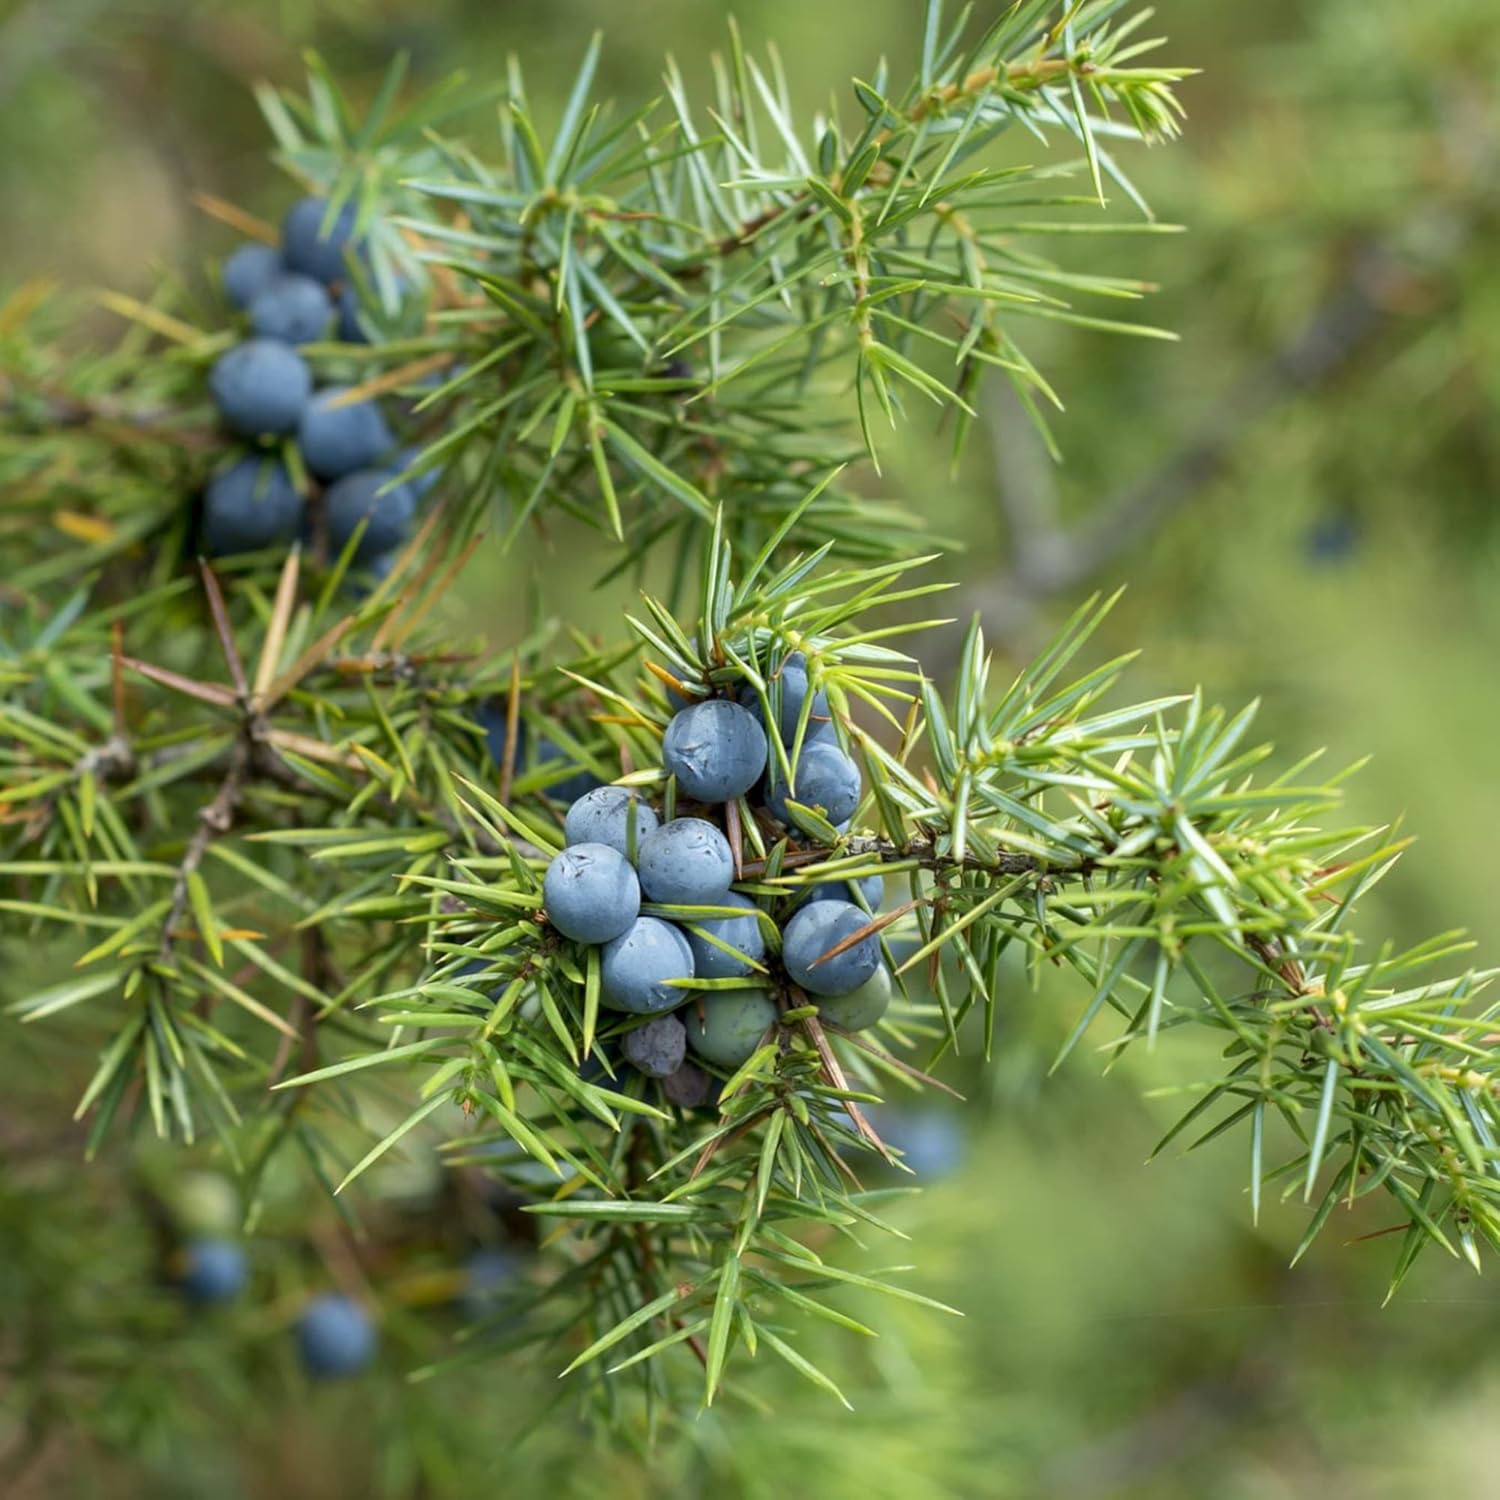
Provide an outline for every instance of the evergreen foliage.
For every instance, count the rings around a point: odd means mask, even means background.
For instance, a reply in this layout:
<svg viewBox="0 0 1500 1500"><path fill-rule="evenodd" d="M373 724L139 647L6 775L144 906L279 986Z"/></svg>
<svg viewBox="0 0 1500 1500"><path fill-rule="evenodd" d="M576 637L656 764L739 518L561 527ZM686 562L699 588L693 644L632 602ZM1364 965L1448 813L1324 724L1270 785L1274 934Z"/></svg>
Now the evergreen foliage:
<svg viewBox="0 0 1500 1500"><path fill-rule="evenodd" d="M1089 600L1015 681L1000 685L976 623L946 685L923 674L922 645L945 586L920 509L875 497L881 449L929 403L961 449L982 380L1006 380L1044 433L1054 390L1025 350L1029 319L1095 332L1160 336L1118 311L1147 288L1021 246L1100 231L1160 233L1117 153L1176 134L1180 70L1153 63L1140 12L1114 0L1021 0L980 25L929 3L915 67L877 70L807 126L794 120L779 68L732 39L702 106L669 64L662 100L618 112L596 96L597 38L552 129L533 118L518 66L491 87L447 86L405 102L401 64L362 113L314 59L305 95L261 95L282 164L307 194L290 211L286 259L336 287L348 320L296 351L335 411L377 402L401 451L380 469L308 462L284 413L226 437L212 408L213 379L265 297L171 277L149 303L106 295L126 330L109 350L68 347L72 299L28 286L0 307L7 584L0 624L0 912L8 941L45 943L58 977L8 1001L26 1023L76 1022L99 1062L77 1106L92 1154L122 1131L204 1143L235 1173L252 1232L291 1161L357 1221L365 1173L419 1139L500 1185L542 1238L540 1262L477 1312L456 1364L535 1344L609 1426L636 1433L731 1390L749 1359L777 1359L836 1397L840 1377L800 1347L812 1323L872 1335L838 1300L847 1287L929 1305L901 1276L848 1270L843 1242L885 1234L903 1160L870 1105L938 1078L947 1053L990 1046L1016 976L1073 970L1082 1006L1061 1058L1097 1032L1109 1057L1195 1026L1222 1042L1222 1060L1163 1143L1244 1134L1252 1213L1267 1187L1306 1198L1309 1244L1341 1202L1388 1194L1400 1224L1392 1291L1429 1245L1473 1261L1500 1239L1494 1013L1455 933L1402 952L1355 937L1356 906L1404 847L1395 830L1340 825L1338 785L1308 758L1279 768L1252 736L1254 711L1212 708L1198 691L1131 702L1116 692L1130 662L1085 655L1109 601ZM543 882L582 794L601 782L632 789L651 819L615 830L622 867L681 816L711 821L731 853L735 892L720 905L642 900L640 912L749 967L683 985L685 1038L602 1003L604 957L548 921ZM655 581L613 641L588 640L547 619L505 647L453 638L442 597L477 546L571 519L611 539L610 571ZM749 772L685 787L673 716L701 699L766 739L766 796ZM246 463L299 498L307 520L218 547L194 502ZM851 823L798 796L797 767L839 751L862 773ZM824 1015L816 971L878 947L877 993ZM329 1296L348 1338L324 1363L352 1370L375 1348L359 1299ZM781 956L794 923L842 927L831 951ZM1042 166L995 165L992 143L1028 132ZM753 908L762 952L717 935ZM1110 191L1135 204L1136 220L1084 217ZM217 201L209 209L258 241L276 232ZM367 475L351 520L340 488Z"/></svg>

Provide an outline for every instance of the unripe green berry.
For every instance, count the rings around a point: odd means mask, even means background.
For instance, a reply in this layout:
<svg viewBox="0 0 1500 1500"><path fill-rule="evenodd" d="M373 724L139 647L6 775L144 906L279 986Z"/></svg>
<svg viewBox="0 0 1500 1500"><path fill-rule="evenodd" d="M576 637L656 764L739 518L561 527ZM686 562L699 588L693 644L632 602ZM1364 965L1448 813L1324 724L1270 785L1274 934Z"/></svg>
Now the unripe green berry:
<svg viewBox="0 0 1500 1500"><path fill-rule="evenodd" d="M704 994L681 1012L687 1035L688 1045L696 1055L710 1063L729 1070L737 1069L748 1060L777 1019L778 1012L775 1002L763 988L749 988Z"/></svg>

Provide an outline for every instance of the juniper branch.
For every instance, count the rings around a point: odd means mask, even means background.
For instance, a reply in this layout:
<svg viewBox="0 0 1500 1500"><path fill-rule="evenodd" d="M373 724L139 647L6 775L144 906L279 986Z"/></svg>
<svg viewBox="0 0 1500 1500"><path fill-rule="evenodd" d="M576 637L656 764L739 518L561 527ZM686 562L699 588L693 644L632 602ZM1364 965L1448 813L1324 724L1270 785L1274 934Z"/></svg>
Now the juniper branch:
<svg viewBox="0 0 1500 1500"><path fill-rule="evenodd" d="M23 627L5 641L3 803L46 807L38 848L7 862L27 883L17 916L95 947L65 980L18 1003L25 1020L88 1004L114 1031L82 1100L100 1137L138 1096L159 1133L193 1137L196 1110L215 1109L226 1150L238 1139L237 1102L283 1111L245 1175L253 1183L290 1141L332 1190L408 1139L435 1145L435 1110L457 1105L533 1215L570 1221L566 1253L535 1289L551 1317L507 1335L563 1346L579 1321L592 1339L575 1364L615 1352L653 1403L675 1395L660 1365L685 1342L711 1402L737 1344L759 1343L825 1389L838 1389L783 1337L792 1310L864 1330L822 1299L841 1283L914 1299L896 1279L845 1271L829 1243L883 1222L885 1194L858 1185L856 1153L895 1160L862 1104L891 1084L929 1083L914 1057L990 1047L1008 966L1077 975L1085 997L1064 1056L1113 1010L1112 1053L1197 1025L1227 1045L1177 1129L1252 1130L1252 1199L1282 1174L1301 1177L1316 1233L1338 1203L1383 1188L1407 1215L1397 1282L1424 1245L1498 1244L1494 1016L1463 1009L1488 973L1429 979L1425 967L1467 950L1454 938L1368 958L1347 927L1357 903L1400 852L1386 835L1323 826L1337 783L1259 774L1248 714L1220 714L1195 695L1113 705L1121 661L1066 675L1103 613L1090 605L1001 693L978 627L964 636L948 696L873 615L938 589L900 576L916 528L836 478L860 445L815 415L821 390L852 379L867 453L873 422L916 394L969 416L981 369L998 370L1029 400L1052 394L1012 337L1021 316L1124 331L1060 301L1075 292L1136 296L1138 285L1066 272L1015 244L1014 188L1072 208L1038 170L1012 171L977 154L1009 124L1064 131L1081 144L1096 197L1115 165L1098 138L1171 134L1179 69L1123 68L1114 2L1008 11L972 48L929 7L923 59L906 86L857 84L855 124L798 129L775 78L734 49L706 132L674 73L661 121L648 108L615 127L592 105L593 49L554 140L539 139L516 74L502 119L504 160L352 110L316 63L307 100L266 100L287 164L358 211L387 338L314 351L319 374L357 372L356 391L426 402L427 463L451 488L383 583L356 599L322 541L275 577L252 555L202 577L209 609L183 607L183 485L204 477L162 444L125 443L98 415L201 409L204 368L231 335L187 296L113 305L136 325L124 351L76 369L5 320L28 386L5 415L24 440L0 452L37 513L73 528L18 526ZM583 770L634 788L669 817L694 811L662 749L680 697L735 696L772 726L764 772L794 772L822 691L834 744L866 778L848 831L812 807L746 791L716 814L767 940L752 981L776 996L713 1112L694 1116L626 1068L599 1080L585 1066L637 1023L602 1004L601 957L550 920L541 869L568 836L557 782ZM602 525L617 545L611 575L676 544L672 596L640 604L632 644L556 646L540 631L501 665L463 652L430 620L498 496L510 535L551 508ZM872 1040L820 1021L779 940L812 884L881 872L908 888L811 965L878 937L900 992ZM1325 379L1372 330L1375 291L1365 285L1237 399L1269 403L1272 386ZM224 973L171 946L211 857L227 889L199 925L248 907L273 909L280 935L233 937L242 966ZM347 1134L371 1078L420 1099L351 1169L317 1141ZM140 633L181 631L155 662L101 647L127 613ZM107 564L148 552L151 586L105 605ZM808 685L796 731L786 734L774 698L797 651ZM231 1005L279 1035L257 1049L215 1024ZM77 561L56 537L86 538L83 572L100 600L59 595ZM143 825L188 837L175 865L136 845ZM1149 488L1106 517L1149 525L1162 505ZM1286 1120L1291 1163L1264 1162L1266 1118ZM283 902L300 913L300 967L287 967ZM140 677L133 734L125 734L120 670ZM429 298L402 327L396 271ZM81 492L51 489L50 460L62 452ZM1228 438L1214 433L1186 470L1218 462ZM647 902L691 932L702 909ZM201 676L216 642L230 681ZM1104 533L1076 535L1085 562Z"/></svg>
<svg viewBox="0 0 1500 1500"><path fill-rule="evenodd" d="M252 745L246 736L235 741L224 776L213 798L198 810L195 829L177 868L167 913L161 925L159 957L169 963L176 929L187 907L191 884L212 841L233 829L254 759Z"/></svg>

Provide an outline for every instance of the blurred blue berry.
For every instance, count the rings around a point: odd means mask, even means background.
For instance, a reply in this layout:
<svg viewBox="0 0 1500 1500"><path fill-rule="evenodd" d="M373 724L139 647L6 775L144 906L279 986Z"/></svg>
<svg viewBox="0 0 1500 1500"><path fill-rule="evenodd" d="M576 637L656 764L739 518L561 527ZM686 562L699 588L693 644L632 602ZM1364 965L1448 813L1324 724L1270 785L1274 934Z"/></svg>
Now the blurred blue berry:
<svg viewBox="0 0 1500 1500"><path fill-rule="evenodd" d="M343 254L352 237L356 216L354 204L346 203L334 214L333 222L325 234L323 230L328 204L325 198L309 196L298 200L285 215L282 226L282 254L287 267L326 284L342 280L348 274Z"/></svg>
<svg viewBox="0 0 1500 1500"><path fill-rule="evenodd" d="M342 402L349 388L334 386L316 391L302 413L298 433L299 446L308 469L322 480L334 480L355 471L375 465L395 444L378 404L370 399Z"/></svg>
<svg viewBox="0 0 1500 1500"><path fill-rule="evenodd" d="M259 338L245 341L222 355L209 372L209 392L226 425L240 436L286 435L295 431L312 389L312 376L305 362L291 347L279 341Z"/></svg>
<svg viewBox="0 0 1500 1500"><path fill-rule="evenodd" d="M304 1308L295 1327L297 1347L307 1373L319 1378L334 1378L354 1374L369 1365L374 1357L378 1342L376 1330L366 1310L351 1298L338 1293L325 1293L314 1297Z"/></svg>
<svg viewBox="0 0 1500 1500"><path fill-rule="evenodd" d="M201 550L208 556L225 556L262 549L279 542L291 542L301 525L304 503L283 463L248 454L210 479L204 492L199 541Z"/></svg>
<svg viewBox="0 0 1500 1500"><path fill-rule="evenodd" d="M326 331L333 316L333 304L324 286L310 277L288 272L274 277L256 293L249 307L250 322L256 336L295 345L316 341Z"/></svg>
<svg viewBox="0 0 1500 1500"><path fill-rule="evenodd" d="M234 1299L244 1288L248 1279L249 1267L243 1248L234 1242L216 1239L199 1239L185 1246L179 1285L186 1299L201 1305L220 1304Z"/></svg>
<svg viewBox="0 0 1500 1500"><path fill-rule="evenodd" d="M224 260L221 273L223 288L231 303L241 310L248 310L258 292L284 269L279 250L272 246L256 242L247 242L239 247Z"/></svg>
<svg viewBox="0 0 1500 1500"><path fill-rule="evenodd" d="M415 508L414 496L403 486L392 483L392 476L384 470L366 469L347 474L331 485L323 497L324 515L331 554L335 557L342 553L361 520L369 520L353 555L356 562L367 563L380 554L394 550L404 543Z"/></svg>

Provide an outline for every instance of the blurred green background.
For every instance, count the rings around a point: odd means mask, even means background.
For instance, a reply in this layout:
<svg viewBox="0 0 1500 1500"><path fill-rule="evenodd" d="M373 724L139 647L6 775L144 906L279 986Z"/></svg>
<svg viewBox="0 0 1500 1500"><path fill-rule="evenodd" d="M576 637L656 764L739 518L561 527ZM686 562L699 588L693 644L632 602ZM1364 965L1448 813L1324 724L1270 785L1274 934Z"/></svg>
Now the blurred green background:
<svg viewBox="0 0 1500 1500"><path fill-rule="evenodd" d="M1183 89L1190 115L1185 143L1131 154L1129 165L1162 219L1188 226L1186 235L1079 240L1078 263L1160 282L1145 316L1182 334L1180 345L1053 332L1031 348L1069 404L1054 426L1066 459L1056 470L998 400L951 479L945 438L919 412L876 482L967 544L949 566L1007 658L1019 658L1091 588L1130 585L1099 651L1142 648L1138 695L1199 684L1221 702L1261 697L1263 730L1293 755L1325 744L1336 764L1374 753L1349 790L1354 820L1403 818L1421 842L1367 904L1366 926L1401 943L1453 925L1473 928L1492 954L1500 906L1495 660L1500 641L1500 259L1495 231L1500 129L1500 10L1486 0L1270 0L1235 6L1162 0L1154 27L1173 39L1166 58L1205 69ZM1500 1494L1500 1306L1486 1282L1432 1253L1389 1308L1380 1307L1395 1240L1348 1243L1389 1226L1354 1217L1288 1272L1306 1210L1273 1197L1251 1228L1240 1138L1142 1165L1183 1099L1150 1094L1207 1075L1211 1059L1171 1040L1106 1074L1086 1051L1049 1079L1046 1067L1084 997L1018 989L995 1062L964 1066L966 1148L921 1201L903 1210L923 1288L965 1309L965 1321L901 1317L908 1344L839 1349L857 1411L848 1417L807 1388L760 1382L775 1412L719 1411L651 1461L604 1454L559 1418L517 1450L513 1421L552 1374L495 1364L408 1389L393 1366L356 1386L254 1404L216 1343L258 1359L264 1328L148 1319L135 1330L142 1368L169 1372L176 1395L123 1406L112 1427L4 1470L0 1494L41 1495L448 1496L486 1483L523 1495L903 1496L1280 1497ZM604 84L622 100L652 91L666 49L697 77L731 7L714 0L40 0L0 8L0 181L9 233L0 238L0 290L37 275L141 290L160 266L202 263L226 250L226 231L191 208L192 192L211 192L275 218L288 188L268 165L251 80L296 81L301 47L315 44L358 94L404 46L420 78L501 70L507 50L523 56L533 98L555 101L593 28L607 31ZM807 111L888 53L898 75L915 49L921 8L909 0L837 5L741 0L733 8L753 45L775 39ZM557 533L514 557L484 556L453 607L497 641L518 630L531 568L562 584L578 577L576 537ZM5 1133L0 1191L22 1206L78 1173L71 1139L34 1119ZM119 1194L96 1167L76 1185L77 1219L56 1225L56 1270L80 1236L112 1234ZM66 1089L0 1064L0 1082L22 1113L56 1112ZM607 629L625 586L587 599L581 625ZM37 1269L0 1246L0 1275L14 1293ZM1158 507L1120 500L1156 474ZM122 1243L119 1276L138 1275L145 1252ZM1092 521L1092 565L1072 545Z"/></svg>

